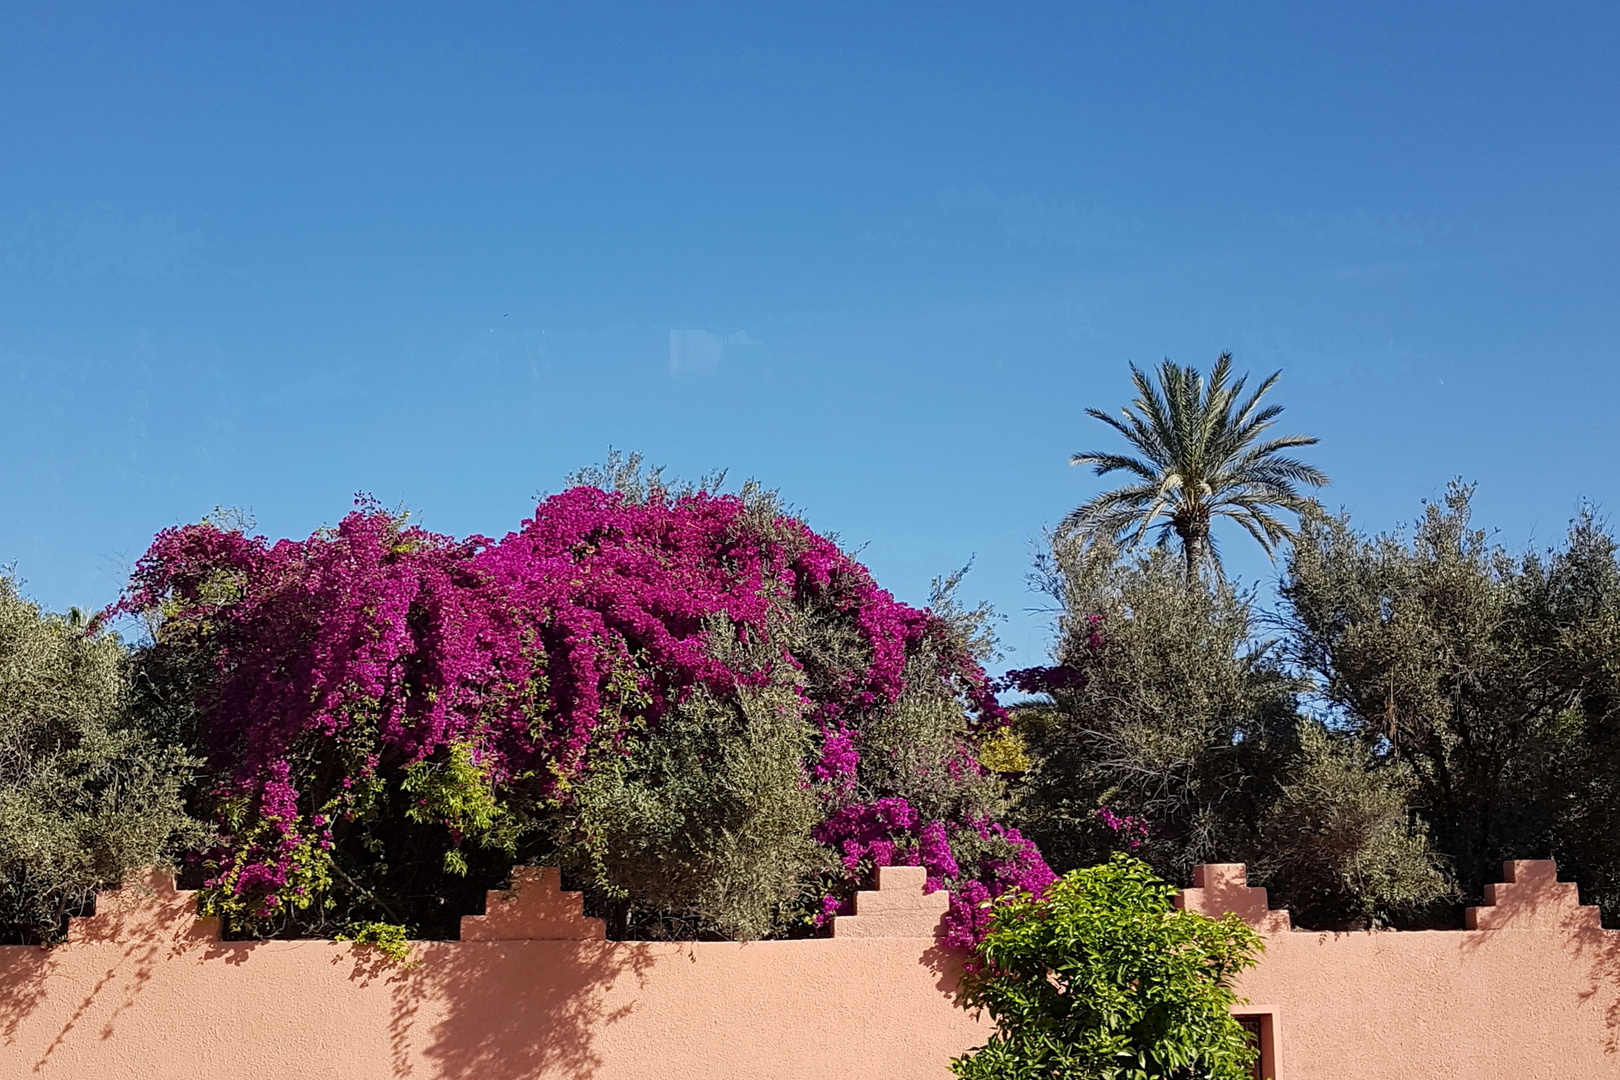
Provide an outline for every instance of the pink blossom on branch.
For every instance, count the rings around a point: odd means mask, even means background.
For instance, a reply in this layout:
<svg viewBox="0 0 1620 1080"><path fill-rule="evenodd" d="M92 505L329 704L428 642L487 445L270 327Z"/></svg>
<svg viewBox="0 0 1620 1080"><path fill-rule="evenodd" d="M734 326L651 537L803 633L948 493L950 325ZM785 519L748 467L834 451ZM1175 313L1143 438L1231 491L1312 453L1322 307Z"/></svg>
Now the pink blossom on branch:
<svg viewBox="0 0 1620 1080"><path fill-rule="evenodd" d="M867 569L796 519L780 515L763 529L738 497L704 494L636 502L594 488L577 487L542 501L531 518L500 540L435 535L367 503L304 541L268 541L204 523L164 530L141 560L115 612L144 612L161 619L160 637L206 642L215 670L200 706L221 798L249 808L219 857L216 884L274 907L294 874L300 851L332 848L332 823L381 770L397 770L459 744L496 785L520 775L539 775L559 799L631 719L654 731L662 715L700 687L720 698L806 668L791 641L776 642L783 605L811 605L853 626L866 662L805 678L799 694L820 735L804 774L822 793L828 816L814 836L839 854L847 884L877 865L905 862L928 866L930 888L951 888L958 897L1039 883L1039 854L1011 829L995 834L1010 859L959 866L950 836L972 834L981 842L1001 826L922 819L902 797L855 802L863 715L895 705L906 689L907 659L927 642L945 650L944 690L963 701L974 730L1006 721L990 681L934 614L902 604L875 583ZM952 778L983 773L966 742L942 768ZM712 638L718 628L762 649L732 650ZM739 668L722 657L770 657ZM322 768L307 766L313 743Z"/></svg>

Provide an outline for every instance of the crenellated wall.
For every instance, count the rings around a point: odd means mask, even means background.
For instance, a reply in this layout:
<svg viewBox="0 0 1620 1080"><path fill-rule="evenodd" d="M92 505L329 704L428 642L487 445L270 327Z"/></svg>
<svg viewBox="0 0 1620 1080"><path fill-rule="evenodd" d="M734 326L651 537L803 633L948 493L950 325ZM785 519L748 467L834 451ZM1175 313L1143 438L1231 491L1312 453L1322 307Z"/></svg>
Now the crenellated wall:
<svg viewBox="0 0 1620 1080"><path fill-rule="evenodd" d="M960 959L934 943L944 894L925 894L922 869L890 866L823 940L746 943L610 943L552 869L519 869L510 891L490 893L486 914L463 919L461 941L415 943L416 966L401 969L364 947L326 941L221 942L216 920L196 918L193 897L162 875L101 897L94 917L72 920L67 944L51 949L0 946L0 1077L173 1078L566 1078L944 1080L949 1057L983 1041L989 1027L951 1004ZM1282 1080L1620 1078L1620 932L1606 931L1547 862L1516 862L1462 931L1324 933L1291 931L1287 913L1268 909L1264 890L1247 888L1242 865L1201 866L1179 904L1208 914L1234 911L1266 936L1266 956L1240 986L1267 1052L1267 1074Z"/></svg>
<svg viewBox="0 0 1620 1080"><path fill-rule="evenodd" d="M1266 1035L1267 1073L1282 1080L1376 1080L1430 1077L1466 1080L1610 1080L1620 1079L1620 931L1601 930L1597 908L1579 906L1576 885L1558 882L1552 861L1517 861L1504 864L1505 883L1488 887L1487 906L1467 910L1465 930L1329 933L1291 930L1287 912L1269 910L1264 889L1248 888L1241 863L1197 867L1194 886L1178 896L1178 906L1212 915L1233 911L1265 936L1266 951L1258 967L1242 976L1238 989L1252 1003L1240 1011L1259 1017Z"/></svg>
<svg viewBox="0 0 1620 1080"><path fill-rule="evenodd" d="M950 1003L959 959L934 944L945 895L925 895L922 868L880 869L876 890L858 894L856 915L839 918L829 939L744 943L605 942L602 921L583 916L579 894L562 892L554 869L518 869L510 892L491 892L485 915L464 918L460 942L415 942L416 966L402 970L363 946L321 940L221 942L217 920L196 918L193 898L165 875L99 898L95 916L71 921L67 943L53 949L0 946L0 1077L267 1080L475 1077L484 1080L587 1077L608 1080L771 1077L906 1080L945 1077L947 1058L982 1040L985 1028Z"/></svg>

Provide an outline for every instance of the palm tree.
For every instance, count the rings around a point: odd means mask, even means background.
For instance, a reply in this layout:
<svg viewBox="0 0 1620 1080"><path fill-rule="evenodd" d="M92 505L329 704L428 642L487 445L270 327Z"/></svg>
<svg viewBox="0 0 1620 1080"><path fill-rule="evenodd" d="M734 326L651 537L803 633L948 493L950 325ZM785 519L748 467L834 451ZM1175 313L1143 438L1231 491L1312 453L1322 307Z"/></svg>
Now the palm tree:
<svg viewBox="0 0 1620 1080"><path fill-rule="evenodd" d="M1269 555L1294 532L1273 513L1280 510L1302 517L1318 505L1296 485L1325 486L1329 479L1316 468L1278 452L1317 443L1316 437L1298 435L1262 438L1283 409L1280 405L1258 406L1281 372L1273 374L1240 403L1247 376L1230 383L1231 353L1221 353L1207 381L1194 369L1164 360L1157 369L1157 387L1142 370L1130 365L1138 398L1116 418L1092 407L1085 412L1120 432L1141 456L1098 452L1074 453L1071 465L1091 464L1099 477L1119 470L1133 475L1137 482L1096 496L1067 515L1059 530L1131 547L1153 529L1163 545L1173 533L1181 543L1189 582L1195 581L1206 563L1219 575L1219 558L1211 538L1211 523L1217 517L1229 517L1249 532Z"/></svg>

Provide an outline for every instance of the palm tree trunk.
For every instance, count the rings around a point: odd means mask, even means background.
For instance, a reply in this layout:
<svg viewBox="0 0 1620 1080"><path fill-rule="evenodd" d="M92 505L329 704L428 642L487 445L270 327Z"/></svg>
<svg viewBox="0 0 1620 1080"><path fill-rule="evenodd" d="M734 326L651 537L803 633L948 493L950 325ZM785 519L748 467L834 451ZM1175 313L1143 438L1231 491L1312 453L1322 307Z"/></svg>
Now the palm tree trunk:
<svg viewBox="0 0 1620 1080"><path fill-rule="evenodd" d="M1182 536L1187 585L1191 587L1200 580L1200 571L1206 557L1207 541L1207 532L1193 527Z"/></svg>

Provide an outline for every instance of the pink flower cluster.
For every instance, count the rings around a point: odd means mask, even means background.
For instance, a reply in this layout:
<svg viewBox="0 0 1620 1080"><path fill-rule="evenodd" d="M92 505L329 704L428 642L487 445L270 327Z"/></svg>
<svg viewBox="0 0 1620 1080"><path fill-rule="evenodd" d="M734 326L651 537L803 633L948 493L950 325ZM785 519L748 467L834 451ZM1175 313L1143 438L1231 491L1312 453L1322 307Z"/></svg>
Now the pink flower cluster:
<svg viewBox="0 0 1620 1080"><path fill-rule="evenodd" d="M1056 878L1033 843L1022 836L1017 829L982 821L972 824L982 841L998 841L1005 850L1005 855L983 859L981 871L977 877L964 881L952 893L951 904L945 919L944 943L962 949L970 949L984 937L991 920L991 903L996 897L1008 892L1022 892L1039 897Z"/></svg>
<svg viewBox="0 0 1620 1080"><path fill-rule="evenodd" d="M241 831L235 848L219 854L220 884L274 902L300 846L331 846L331 821L380 770L402 768L452 744L468 745L496 784L522 773L540 773L560 792L637 717L650 725L700 685L719 696L770 680L777 663L804 670L788 643L773 644L782 604L813 605L851 623L870 657L865 665L816 675L803 691L822 738L805 776L825 791L829 815L815 835L839 852L849 875L904 859L929 866L931 887L1002 889L1038 881L1039 854L1010 829L995 833L1024 853L1006 867L960 868L952 855L951 830L999 831L997 824L921 821L903 798L852 805L861 715L896 701L905 688L905 659L927 639L947 640L937 616L899 603L857 562L793 517L760 528L737 497L703 494L636 503L594 488L576 487L541 502L532 518L500 540L438 536L364 502L337 525L301 541L269 541L203 523L164 530L143 556L116 611L158 613L161 640L203 642L214 662L214 679L199 702L222 795L246 804L255 829ZM981 725L1006 718L982 669L964 651L950 657L943 676ZM711 639L719 626L770 659L762 667L734 668L720 658L738 653ZM318 770L307 765L311 740L322 746Z"/></svg>
<svg viewBox="0 0 1620 1080"><path fill-rule="evenodd" d="M1081 689L1086 685L1087 677L1082 669L1067 663L1057 665L1009 670L1001 679L994 682L996 691L1014 689L1031 694L1054 694L1064 691ZM1103 615L1093 614L1086 618L1087 633L1085 639L1086 651L1094 656L1106 646L1107 640L1102 631Z"/></svg>
<svg viewBox="0 0 1620 1080"><path fill-rule="evenodd" d="M944 920L944 943L967 950L979 941L990 924L990 901L1008 891L1022 891L1038 896L1056 878L1034 845L1015 829L983 820L967 822L926 821L904 798L886 797L868 803L843 806L815 829L814 838L837 851L850 880L859 878L868 867L899 865L923 866L927 872L927 892L950 888L952 900ZM964 873L952 842L952 832L967 838L972 849L989 849ZM829 896L822 901L822 922L839 913L838 899Z"/></svg>
<svg viewBox="0 0 1620 1080"><path fill-rule="evenodd" d="M1114 832L1129 850L1137 850L1148 836L1149 830L1146 819L1131 815L1118 815L1105 805L1094 812L1099 821L1107 828Z"/></svg>

